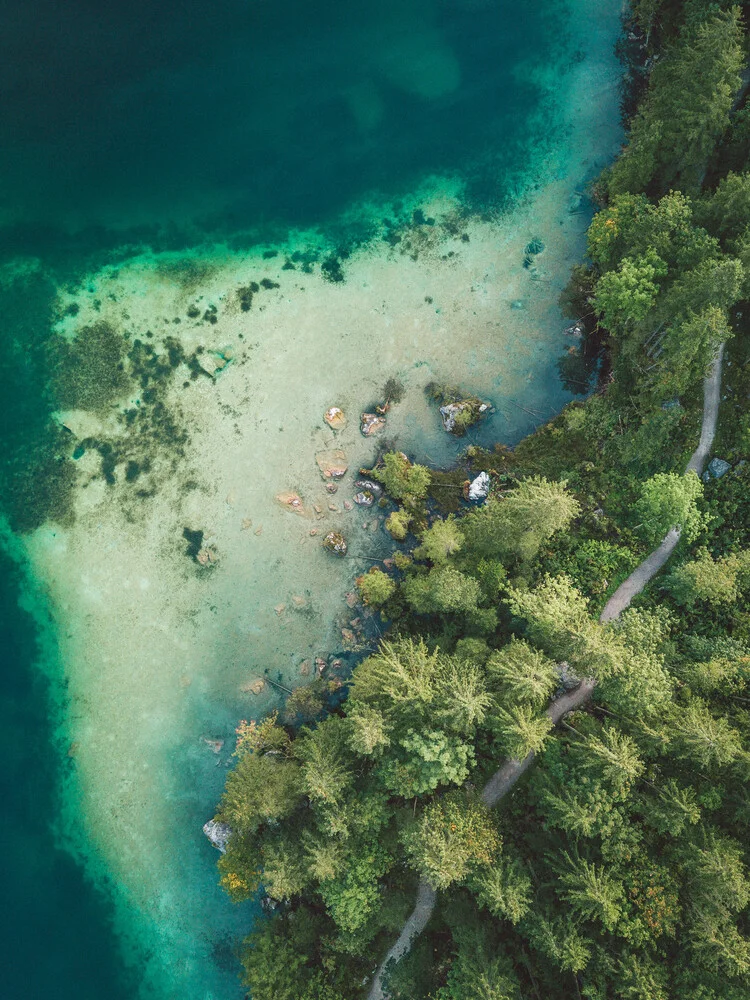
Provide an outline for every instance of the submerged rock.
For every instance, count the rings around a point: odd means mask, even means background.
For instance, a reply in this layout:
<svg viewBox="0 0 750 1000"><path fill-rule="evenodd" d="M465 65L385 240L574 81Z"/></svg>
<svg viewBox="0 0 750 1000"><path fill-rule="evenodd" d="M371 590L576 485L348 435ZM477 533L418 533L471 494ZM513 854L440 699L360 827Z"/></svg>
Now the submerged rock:
<svg viewBox="0 0 750 1000"><path fill-rule="evenodd" d="M731 468L731 464L725 460L717 457L714 457L709 464L703 476L704 481L708 482L711 478L718 479L725 475Z"/></svg>
<svg viewBox="0 0 750 1000"><path fill-rule="evenodd" d="M327 534L323 540L323 546L330 552L335 555L342 557L346 555L348 548L345 538L340 532L332 531Z"/></svg>
<svg viewBox="0 0 750 1000"><path fill-rule="evenodd" d="M490 475L485 471L479 473L477 477L468 484L465 493L465 498L469 501L476 502L480 502L486 499L489 494L491 483Z"/></svg>
<svg viewBox="0 0 750 1000"><path fill-rule="evenodd" d="M224 740L220 738L211 738L203 736L202 740L209 748L213 753L218 754L220 753L224 746Z"/></svg>
<svg viewBox="0 0 750 1000"><path fill-rule="evenodd" d="M344 476L348 468L348 464L345 452L340 449L326 451L317 453L315 457L318 466L325 479L337 479Z"/></svg>
<svg viewBox="0 0 750 1000"><path fill-rule="evenodd" d="M214 819L205 823L202 829L204 834L213 846L217 848L222 854L226 853L227 845L230 838L233 832L229 824Z"/></svg>
<svg viewBox="0 0 750 1000"><path fill-rule="evenodd" d="M202 546L195 557L197 562L204 567L214 566L218 561L218 554L214 546L210 545Z"/></svg>
<svg viewBox="0 0 750 1000"><path fill-rule="evenodd" d="M353 498L354 502L359 505L365 507L369 507L373 505L375 497L372 491L368 490L358 492Z"/></svg>
<svg viewBox="0 0 750 1000"><path fill-rule="evenodd" d="M214 377L226 367L231 359L230 357L218 352L205 352L199 356L198 363L205 373Z"/></svg>
<svg viewBox="0 0 750 1000"><path fill-rule="evenodd" d="M581 321L577 321L563 331L565 335L579 338L583 337L585 332L584 327Z"/></svg>
<svg viewBox="0 0 750 1000"><path fill-rule="evenodd" d="M347 423L346 417L342 409L336 406L332 406L325 412L324 417L325 422L333 429L336 430L342 429Z"/></svg>
<svg viewBox="0 0 750 1000"><path fill-rule="evenodd" d="M257 695L263 692L266 686L266 681L259 677L258 679L245 683L240 686L240 691L243 693L251 693Z"/></svg>
<svg viewBox="0 0 750 1000"><path fill-rule="evenodd" d="M365 436L369 436L378 433L384 429L386 425L386 421L385 416L377 413L361 413L361 433Z"/></svg>
<svg viewBox="0 0 750 1000"><path fill-rule="evenodd" d="M304 514L304 508L302 500L298 494L292 491L286 491L276 495L275 499L283 507L299 514Z"/></svg>

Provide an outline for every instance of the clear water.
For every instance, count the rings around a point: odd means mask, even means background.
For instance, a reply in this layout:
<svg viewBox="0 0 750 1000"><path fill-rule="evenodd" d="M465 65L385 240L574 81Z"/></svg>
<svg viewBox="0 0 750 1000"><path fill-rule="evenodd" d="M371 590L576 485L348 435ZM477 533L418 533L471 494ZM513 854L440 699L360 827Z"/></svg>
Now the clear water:
<svg viewBox="0 0 750 1000"><path fill-rule="evenodd" d="M0 944L9 995L214 1000L240 997L232 948L252 919L252 907L233 908L215 885L214 854L199 832L221 790L236 722L279 704L272 687L255 697L247 686L268 671L288 684L300 682L302 660L341 649L352 577L393 548L373 512L342 510L349 484L331 499L313 461L322 448L344 447L352 469L372 461L375 445L359 436L357 417L391 375L403 380L407 397L389 416L388 438L415 457L447 465L462 445L444 434L421 389L431 377L460 383L497 407L471 441L511 443L570 399L555 362L567 346L555 299L580 252L587 215L570 199L616 150L617 68L610 51L618 30L619 2L586 0L386 0L364 7L343 1L100 5L7 2L7 29L0 40L0 301L3 329L0 455L5 513L26 532L6 533L2 585L4 884L10 892ZM51 367L45 344L103 318L131 342L149 332L158 352L168 336L234 358L216 381L172 379L161 401L190 441L176 465L167 439L153 443L153 472L132 484L121 464L109 486L90 447L76 460L77 486L54 510L76 513L73 525L34 517L63 472L38 460L50 446ZM69 456L83 437L97 434L138 450L121 421L124 406L147 406L134 392L105 414L57 412L76 437L58 447ZM202 574L185 555L183 527L204 530L220 556L216 569ZM310 531L341 527L351 542L348 560L333 564ZM265 277L280 286L260 294L247 314L238 307L237 288ZM537 234L547 243L536 281L522 266L524 245ZM286 488L301 493L307 517L284 511L272 498ZM333 402L344 407L351 422L336 436L320 418ZM342 250L343 283L325 281L320 260ZM287 255L319 252L312 268L284 269ZM218 308L216 325L187 317L194 303ZM217 756L205 741L227 741Z"/></svg>

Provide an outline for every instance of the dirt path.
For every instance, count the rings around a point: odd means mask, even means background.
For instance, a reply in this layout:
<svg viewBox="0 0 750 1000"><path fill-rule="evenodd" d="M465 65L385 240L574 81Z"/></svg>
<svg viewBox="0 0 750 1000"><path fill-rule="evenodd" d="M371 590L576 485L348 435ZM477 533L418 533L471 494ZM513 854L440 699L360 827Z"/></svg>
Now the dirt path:
<svg viewBox="0 0 750 1000"><path fill-rule="evenodd" d="M378 968L367 1000L387 1000L388 995L383 986L383 976L408 953L414 940L424 929L433 913L436 901L436 891L422 878L419 883L415 908L406 921L399 937ZM663 566L674 550L680 538L679 528L673 528L665 536L661 543L620 586L610 598L600 616L600 622L608 622L617 618ZM721 370L724 348L722 343L710 372L704 381L704 406L699 444L689 460L685 471L701 474L713 442L717 424L721 385ZM494 773L482 790L481 799L489 807L495 806L510 790L535 759L532 751L523 760L509 759ZM555 725L569 712L583 705L590 698L596 682L588 677L578 687L551 702L545 713Z"/></svg>
<svg viewBox="0 0 750 1000"><path fill-rule="evenodd" d="M665 536L661 543L634 571L618 588L608 601L600 616L600 621L605 622L616 619L620 614L643 589L665 564L679 542L680 532L678 528L673 528ZM689 460L685 472L694 472L701 475L715 436L721 392L721 373L724 347L722 343L710 372L704 381L704 409L699 444Z"/></svg>

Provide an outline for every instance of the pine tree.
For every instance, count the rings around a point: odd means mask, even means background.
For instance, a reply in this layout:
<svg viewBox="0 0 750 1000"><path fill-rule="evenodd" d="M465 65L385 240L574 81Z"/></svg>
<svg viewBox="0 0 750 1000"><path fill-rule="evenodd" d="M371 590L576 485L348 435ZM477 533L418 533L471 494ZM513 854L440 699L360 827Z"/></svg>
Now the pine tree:
<svg viewBox="0 0 750 1000"><path fill-rule="evenodd" d="M568 866L559 876L561 895L580 919L601 923L605 930L612 931L620 918L624 899L623 887L610 870L581 858L565 855Z"/></svg>
<svg viewBox="0 0 750 1000"><path fill-rule="evenodd" d="M491 654L487 662L486 669L493 686L498 692L501 700L505 703L526 701L536 706L546 704L559 682L559 671L556 664L541 652L522 640L514 638L508 644Z"/></svg>

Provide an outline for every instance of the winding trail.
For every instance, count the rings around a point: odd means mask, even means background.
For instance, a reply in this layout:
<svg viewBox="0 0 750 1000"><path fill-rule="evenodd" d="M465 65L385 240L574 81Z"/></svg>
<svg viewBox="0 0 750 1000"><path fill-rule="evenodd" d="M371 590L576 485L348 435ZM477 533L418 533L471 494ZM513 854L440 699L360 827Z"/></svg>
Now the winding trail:
<svg viewBox="0 0 750 1000"><path fill-rule="evenodd" d="M414 910L407 919L397 940L387 953L377 970L367 1000L387 1000L388 995L383 984L384 975L408 953L415 938L423 931L432 915L436 901L436 892L423 877L419 882ZM664 565L676 547L680 537L680 528L672 528L657 547L616 590L602 611L599 620L603 623L615 620ZM701 475L715 436L720 401L722 364L724 349L723 343L704 382L704 406L699 444L689 460L685 471ZM486 783L481 794L481 800L490 808L496 805L510 790L535 759L532 751L522 760L512 758L505 761ZM552 701L545 712L555 725L568 713L580 707L590 698L596 683L592 677L582 681L576 689Z"/></svg>
<svg viewBox="0 0 750 1000"><path fill-rule="evenodd" d="M600 616L600 621L605 622L616 619L664 565L678 544L680 536L680 528L672 528L665 536L661 543L633 572L616 590L607 603ZM720 400L721 384L721 375L724 347L722 343L710 371L704 381L704 404L700 440L687 465L685 473L694 472L700 477L713 442L716 430Z"/></svg>

